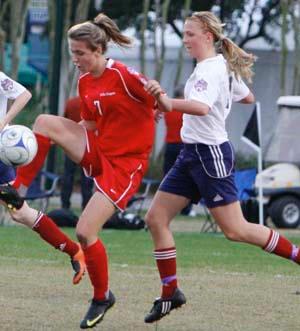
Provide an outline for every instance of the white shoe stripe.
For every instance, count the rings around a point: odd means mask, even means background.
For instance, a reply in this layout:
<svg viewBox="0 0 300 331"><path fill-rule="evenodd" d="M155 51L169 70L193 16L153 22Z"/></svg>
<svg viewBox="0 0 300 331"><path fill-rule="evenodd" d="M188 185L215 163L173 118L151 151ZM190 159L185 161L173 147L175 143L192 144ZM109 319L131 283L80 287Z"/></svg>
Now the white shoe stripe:
<svg viewBox="0 0 300 331"><path fill-rule="evenodd" d="M164 315L170 312L171 308L171 301L163 301L162 304L162 309L161 313Z"/></svg>

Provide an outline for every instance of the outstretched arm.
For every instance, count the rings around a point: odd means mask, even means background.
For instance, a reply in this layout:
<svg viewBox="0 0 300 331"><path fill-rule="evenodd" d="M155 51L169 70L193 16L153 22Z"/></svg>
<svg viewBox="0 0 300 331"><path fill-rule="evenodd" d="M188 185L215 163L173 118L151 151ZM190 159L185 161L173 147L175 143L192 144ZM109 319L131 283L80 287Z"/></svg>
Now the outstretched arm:
<svg viewBox="0 0 300 331"><path fill-rule="evenodd" d="M9 124L25 106L31 98L32 97L31 93L27 90L26 90L18 96L14 101L7 113L5 117L3 119L0 124L0 132L5 126L5 125Z"/></svg>
<svg viewBox="0 0 300 331"><path fill-rule="evenodd" d="M191 100L177 99L169 98L165 93L158 82L153 80L149 80L145 86L147 92L155 97L157 101L158 109L163 112L168 112L174 109L177 111L188 114L202 116L206 115L210 110L209 106L203 103L197 101Z"/></svg>

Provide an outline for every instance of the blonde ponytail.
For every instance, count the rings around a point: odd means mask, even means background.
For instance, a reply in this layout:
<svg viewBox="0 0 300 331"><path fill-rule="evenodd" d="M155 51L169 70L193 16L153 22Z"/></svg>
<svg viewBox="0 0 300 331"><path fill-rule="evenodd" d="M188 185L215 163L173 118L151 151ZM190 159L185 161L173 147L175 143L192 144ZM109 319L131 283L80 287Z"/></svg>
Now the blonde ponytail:
<svg viewBox="0 0 300 331"><path fill-rule="evenodd" d="M204 30L211 32L214 37L215 44L218 51L222 53L227 62L229 70L233 72L236 77L246 78L251 83L253 74L252 67L256 59L256 57L252 54L248 53L236 45L231 39L224 36L223 31L223 26L225 26L221 22L215 15L210 12L204 11L196 12L186 19L195 21L201 23Z"/></svg>

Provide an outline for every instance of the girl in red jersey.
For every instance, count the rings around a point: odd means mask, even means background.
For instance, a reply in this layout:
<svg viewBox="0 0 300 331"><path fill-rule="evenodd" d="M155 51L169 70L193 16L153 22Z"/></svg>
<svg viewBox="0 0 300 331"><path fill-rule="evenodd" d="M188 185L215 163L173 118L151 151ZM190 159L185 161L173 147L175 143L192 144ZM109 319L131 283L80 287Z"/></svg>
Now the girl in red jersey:
<svg viewBox="0 0 300 331"><path fill-rule="evenodd" d="M100 14L92 21L88 21L71 27L68 32L69 46L75 66L83 73L79 80L78 87L81 100L81 114L82 120L79 124L62 117L50 115L41 115L36 119L33 129L38 139L39 151L36 157L30 164L19 169L14 185L16 189L29 185L43 164L52 141L62 147L67 155L75 162L82 166L86 174L93 177L97 189L80 216L76 229L76 233L84 253L87 270L94 290L94 295L89 308L80 325L83 329L93 327L102 320L105 313L114 304L115 299L108 285L108 266L106 250L98 235L103 225L117 209L123 210L131 197L137 191L146 169L154 137L154 116L153 111L155 99L144 90L146 79L137 72L121 63L105 57L108 42L112 41L120 46L129 46L132 41L121 33L115 23L104 14ZM0 198L18 210L11 210L12 217L23 223L27 222L37 224L44 223L45 215L41 216L26 204L9 188L10 200L0 193ZM51 233L46 233L44 237L60 238L59 229L51 222ZM3 186L0 191L5 192Z"/></svg>

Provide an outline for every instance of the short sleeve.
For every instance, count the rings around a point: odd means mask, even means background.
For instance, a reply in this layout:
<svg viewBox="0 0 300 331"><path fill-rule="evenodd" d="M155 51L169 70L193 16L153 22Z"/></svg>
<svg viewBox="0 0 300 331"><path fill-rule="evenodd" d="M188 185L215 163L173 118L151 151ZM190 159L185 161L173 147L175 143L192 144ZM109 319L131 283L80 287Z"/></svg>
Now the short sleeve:
<svg viewBox="0 0 300 331"><path fill-rule="evenodd" d="M145 76L138 72L134 69L130 67L124 67L122 71L123 76L124 75L126 87L128 88L128 92L132 95L137 99L141 101L149 107L154 109L155 102L155 98L148 93L146 92L144 87L148 80Z"/></svg>
<svg viewBox="0 0 300 331"><path fill-rule="evenodd" d="M218 97L219 87L216 83L219 79L216 77L210 76L212 75L207 72L197 72L195 78L191 87L190 88L188 99L191 100L197 101L203 103L207 105L211 108L216 101Z"/></svg>
<svg viewBox="0 0 300 331"><path fill-rule="evenodd" d="M0 94L4 95L6 98L11 99L15 99L20 95L26 90L26 88L6 75L2 72L0 72Z"/></svg>
<svg viewBox="0 0 300 331"><path fill-rule="evenodd" d="M233 96L232 98L233 102L238 102L243 99L249 95L250 91L246 84L244 83L242 79L238 79L234 77L233 76L232 90Z"/></svg>

